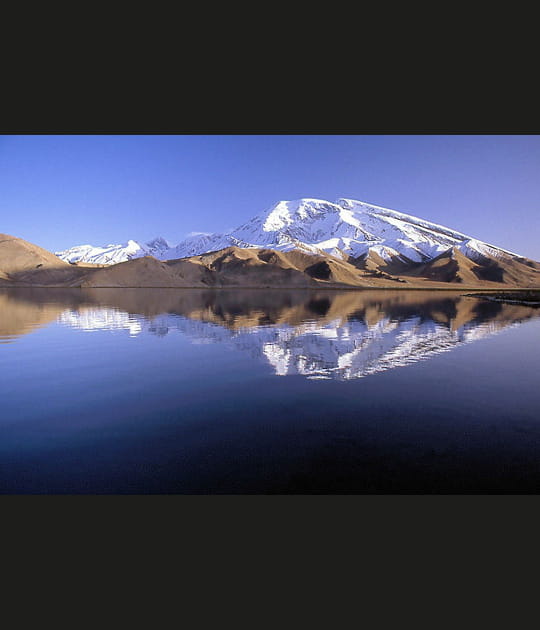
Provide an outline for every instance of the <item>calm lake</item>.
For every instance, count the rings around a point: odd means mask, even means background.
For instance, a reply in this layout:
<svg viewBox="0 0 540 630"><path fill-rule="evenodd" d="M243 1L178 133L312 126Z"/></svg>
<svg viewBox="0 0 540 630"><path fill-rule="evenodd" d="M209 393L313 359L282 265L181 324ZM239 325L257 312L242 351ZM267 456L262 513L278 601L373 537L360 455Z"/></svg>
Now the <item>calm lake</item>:
<svg viewBox="0 0 540 630"><path fill-rule="evenodd" d="M521 493L540 492L540 308L485 301L447 291L314 291L123 289L0 289L0 493Z"/></svg>

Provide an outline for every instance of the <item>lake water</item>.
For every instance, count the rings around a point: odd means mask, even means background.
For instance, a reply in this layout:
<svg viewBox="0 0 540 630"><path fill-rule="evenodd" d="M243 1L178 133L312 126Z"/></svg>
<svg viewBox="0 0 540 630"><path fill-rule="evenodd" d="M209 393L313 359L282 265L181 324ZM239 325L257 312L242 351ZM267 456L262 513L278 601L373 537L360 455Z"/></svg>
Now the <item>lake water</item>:
<svg viewBox="0 0 540 630"><path fill-rule="evenodd" d="M540 492L540 309L486 301L449 292L405 291L275 291L271 290L12 289L0 291L0 493L401 493Z"/></svg>

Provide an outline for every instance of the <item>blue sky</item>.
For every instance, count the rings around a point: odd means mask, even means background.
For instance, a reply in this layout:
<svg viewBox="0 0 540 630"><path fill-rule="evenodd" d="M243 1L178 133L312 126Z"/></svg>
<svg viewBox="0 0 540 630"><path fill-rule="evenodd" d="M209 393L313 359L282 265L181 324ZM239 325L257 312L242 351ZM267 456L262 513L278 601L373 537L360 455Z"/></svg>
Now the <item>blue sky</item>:
<svg viewBox="0 0 540 630"><path fill-rule="evenodd" d="M175 244L194 231L220 231L235 227L280 200L309 197L333 200L341 196L358 199L419 216L540 261L540 136L195 136L0 136L0 232L18 236L53 251L88 242L95 245L123 242L130 238L146 241L160 234Z"/></svg>

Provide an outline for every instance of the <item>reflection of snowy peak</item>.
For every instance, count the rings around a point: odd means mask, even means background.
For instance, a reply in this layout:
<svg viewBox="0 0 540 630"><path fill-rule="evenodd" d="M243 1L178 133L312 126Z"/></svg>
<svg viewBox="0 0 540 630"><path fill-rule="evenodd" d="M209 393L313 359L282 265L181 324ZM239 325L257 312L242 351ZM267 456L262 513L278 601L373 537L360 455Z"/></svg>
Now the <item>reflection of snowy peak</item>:
<svg viewBox="0 0 540 630"><path fill-rule="evenodd" d="M276 375L301 375L310 378L352 379L416 362L449 350L460 344L477 340L501 330L511 324L507 322L469 322L453 332L448 326L420 316L408 317L402 320L386 317L371 325L360 319L336 319L326 323L307 321L298 325L273 325L232 329L213 323L176 315L163 314L149 319L109 308L97 308L78 311L66 310L57 320L62 324L84 330L126 330L131 336L146 333L162 336L177 330L196 344L219 343L249 353L253 358L263 359L269 363Z"/></svg>
<svg viewBox="0 0 540 630"><path fill-rule="evenodd" d="M373 251L384 259L396 257L417 262L430 260L453 247L460 247L464 255L474 258L485 253L497 257L513 254L471 238L460 232L407 214L351 199L339 199L335 202L307 198L293 201L281 201L233 230L222 234L196 234L189 237L173 248L162 238L143 245L129 240L127 244L98 248L87 245L56 253L61 259L72 262L79 261L112 263L150 254L162 260L167 260L197 255L231 246L268 248L286 251L295 248L314 252L323 251L339 257L348 256L358 257Z"/></svg>
<svg viewBox="0 0 540 630"><path fill-rule="evenodd" d="M372 327L358 321L349 322L337 330L327 326L321 329L312 329L285 335L263 344L262 351L278 376L297 374L312 378L352 379L412 363L449 350L459 344L470 340L466 329L452 332L441 324L422 321L419 317L401 322L382 320ZM476 329L475 340L497 331L492 328Z"/></svg>
<svg viewBox="0 0 540 630"><path fill-rule="evenodd" d="M141 320L125 312L110 308L90 308L92 309L72 310L65 310L58 318L58 322L71 327L80 329L87 332L97 330L128 330L131 336L139 334L142 330Z"/></svg>

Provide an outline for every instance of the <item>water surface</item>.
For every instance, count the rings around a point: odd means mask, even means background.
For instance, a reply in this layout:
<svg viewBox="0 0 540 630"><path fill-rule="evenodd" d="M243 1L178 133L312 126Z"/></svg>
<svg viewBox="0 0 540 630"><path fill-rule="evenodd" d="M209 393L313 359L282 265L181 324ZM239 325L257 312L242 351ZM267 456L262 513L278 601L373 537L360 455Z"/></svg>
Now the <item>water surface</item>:
<svg viewBox="0 0 540 630"><path fill-rule="evenodd" d="M540 308L497 303L443 291L338 291L75 289L12 289L0 291L0 493L277 493L538 492L540 488L540 360L537 350L540 334Z"/></svg>

